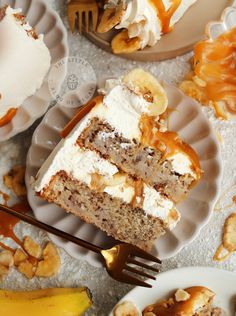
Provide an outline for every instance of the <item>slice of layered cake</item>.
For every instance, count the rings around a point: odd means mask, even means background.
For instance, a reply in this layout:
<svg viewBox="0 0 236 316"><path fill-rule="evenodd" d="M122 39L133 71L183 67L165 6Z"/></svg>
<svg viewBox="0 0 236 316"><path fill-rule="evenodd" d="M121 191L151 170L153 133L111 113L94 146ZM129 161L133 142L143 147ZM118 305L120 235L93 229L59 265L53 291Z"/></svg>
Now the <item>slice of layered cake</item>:
<svg viewBox="0 0 236 316"><path fill-rule="evenodd" d="M34 186L35 191L43 198L59 205L67 211L79 216L85 221L95 225L108 234L119 240L133 244L145 249L151 247L155 239L164 234L166 230L174 228L180 218L180 214L175 207L175 203L181 201L201 177L201 170L197 156L193 149L181 140L177 134L167 130L164 117L168 102L165 90L152 75L140 69L135 69L123 77L117 80L108 80L98 96L88 103L68 125L61 134L64 137L38 172Z"/></svg>
<svg viewBox="0 0 236 316"><path fill-rule="evenodd" d="M51 61L51 57L48 49L43 40L43 35L38 35L35 30L25 21L25 17L21 14L21 9L13 9L9 6L0 7L0 127L10 122L16 113L18 109L26 99L34 94L40 88L47 73L50 67Z"/></svg>

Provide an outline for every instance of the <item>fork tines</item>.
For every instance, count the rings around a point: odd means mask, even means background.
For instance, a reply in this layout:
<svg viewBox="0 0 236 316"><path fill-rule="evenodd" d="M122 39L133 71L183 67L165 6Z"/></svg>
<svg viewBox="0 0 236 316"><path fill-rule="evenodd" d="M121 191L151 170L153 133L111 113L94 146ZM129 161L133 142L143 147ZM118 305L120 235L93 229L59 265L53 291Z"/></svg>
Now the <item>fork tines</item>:
<svg viewBox="0 0 236 316"><path fill-rule="evenodd" d="M96 29L97 24L98 20L98 7L97 3L93 0L87 0L87 2L85 2L81 0L74 0L69 3L67 8L68 14L69 25L72 32L76 31L75 30L75 25L77 20L78 24L78 28L81 35L83 27L84 24L85 31L89 33L90 20L91 22L91 27L92 31L95 31Z"/></svg>

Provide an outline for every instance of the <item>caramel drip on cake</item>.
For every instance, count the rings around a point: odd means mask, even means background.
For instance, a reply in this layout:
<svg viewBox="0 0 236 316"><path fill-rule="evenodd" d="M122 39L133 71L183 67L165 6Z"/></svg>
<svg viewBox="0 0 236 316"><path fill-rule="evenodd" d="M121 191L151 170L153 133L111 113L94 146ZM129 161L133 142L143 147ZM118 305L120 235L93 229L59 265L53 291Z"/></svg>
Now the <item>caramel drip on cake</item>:
<svg viewBox="0 0 236 316"><path fill-rule="evenodd" d="M5 115L1 118L0 119L0 127L1 127L9 123L13 118L16 114L17 113L17 109L13 108L9 109L6 115Z"/></svg>
<svg viewBox="0 0 236 316"><path fill-rule="evenodd" d="M150 0L157 12L159 20L160 19L162 26L162 31L163 33L167 33L171 31L172 29L170 26L170 22L173 15L181 4L181 0L172 0L172 2L170 7L167 11L164 4L162 0Z"/></svg>
<svg viewBox="0 0 236 316"><path fill-rule="evenodd" d="M176 154L180 152L188 156L192 164L192 167L196 173L196 178L195 183L201 178L202 172L197 154L189 145L185 143L181 140L176 132L171 131L159 132L158 127L155 117L151 117L146 115L143 115L140 122L140 126L142 133L142 143L150 146L150 147L159 149L163 154L163 160Z"/></svg>
<svg viewBox="0 0 236 316"><path fill-rule="evenodd" d="M79 109L77 114L72 119L65 127L61 132L60 134L62 138L66 138L73 129L81 120L81 119L91 111L91 109L101 102L102 102L103 98L103 96L99 95L97 96L91 100L86 104Z"/></svg>
<svg viewBox="0 0 236 316"><path fill-rule="evenodd" d="M201 41L195 46L194 53L194 71L197 76L205 82L205 86L201 87L205 93L209 101L212 101L217 116L226 119L227 117L219 108L217 102L221 101L225 101L227 105L227 110L234 115L236 114L236 61L235 57L236 51L236 27L231 30L223 34L213 41Z"/></svg>

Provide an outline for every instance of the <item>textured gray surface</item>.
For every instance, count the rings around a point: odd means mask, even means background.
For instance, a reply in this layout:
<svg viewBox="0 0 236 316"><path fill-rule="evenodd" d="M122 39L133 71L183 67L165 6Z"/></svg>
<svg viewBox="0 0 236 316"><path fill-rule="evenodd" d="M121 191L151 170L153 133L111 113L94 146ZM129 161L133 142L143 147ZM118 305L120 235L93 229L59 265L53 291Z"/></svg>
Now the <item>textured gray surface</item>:
<svg viewBox="0 0 236 316"><path fill-rule="evenodd" d="M130 287L113 281L106 273L103 269L95 268L91 266L83 260L79 261L69 257L61 248L62 266L61 271L56 277L48 279L36 279L28 280L14 270L10 274L3 283L0 283L0 288L19 289L34 289L36 288L66 286L71 287L82 285L88 286L93 294L94 302L94 306L87 315L107 315L116 302L126 293L132 288ZM160 62L139 63L125 60L107 53L97 48L86 39L77 34L73 35L69 34L70 55L85 58L93 67L98 78L101 77L121 75L129 69L139 66L150 71L159 78L175 85L177 85L189 70L189 62L190 54L171 60ZM163 262L161 270L164 271L178 267L189 266L214 266L229 270L236 271L236 254L232 255L230 259L220 264L212 261L212 257L221 240L222 226L226 217L236 209L236 205L223 211L215 211L209 223L202 230L199 236L176 256ZM235 182L236 171L235 167L236 145L236 125L235 121L224 122L215 119L211 111L204 108L204 111L209 118L215 128L221 135L223 139L221 146L224 172L223 174L222 191L229 191L223 202L224 206L230 204L232 196L236 194L232 189L228 190ZM30 142L33 131L39 121L27 131L0 145L0 190L7 192L6 188L2 186L2 175L6 173L14 163L19 162L25 163L25 155ZM33 228L25 224L19 223L16 229L17 234L21 237L28 234L37 240L42 243L48 239L43 232ZM67 27L67 21L65 15L65 1L62 0L48 1L61 16ZM9 243L9 239L3 241Z"/></svg>

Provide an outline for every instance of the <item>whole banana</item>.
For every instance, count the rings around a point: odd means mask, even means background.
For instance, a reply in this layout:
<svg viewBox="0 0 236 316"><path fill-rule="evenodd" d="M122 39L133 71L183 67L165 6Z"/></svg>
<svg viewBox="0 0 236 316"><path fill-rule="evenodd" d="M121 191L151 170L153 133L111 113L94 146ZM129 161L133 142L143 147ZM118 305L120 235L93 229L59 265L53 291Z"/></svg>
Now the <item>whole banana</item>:
<svg viewBox="0 0 236 316"><path fill-rule="evenodd" d="M89 292L86 288L56 288L54 289L46 289L28 292L20 292L0 290L0 315L5 316L24 316L28 315L37 316L79 316L83 314L92 304Z"/></svg>

